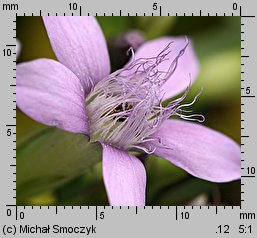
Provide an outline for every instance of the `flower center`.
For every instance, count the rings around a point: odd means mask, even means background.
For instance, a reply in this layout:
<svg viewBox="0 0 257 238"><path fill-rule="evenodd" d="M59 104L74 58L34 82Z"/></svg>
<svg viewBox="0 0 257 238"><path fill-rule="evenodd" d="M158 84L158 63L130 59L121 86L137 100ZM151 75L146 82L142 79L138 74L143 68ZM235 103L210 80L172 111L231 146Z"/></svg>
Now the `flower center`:
<svg viewBox="0 0 257 238"><path fill-rule="evenodd" d="M90 125L90 133L91 141L96 141L103 142L121 149L129 150L130 149L139 149L151 154L155 148L151 149L144 147L144 143L155 140L162 141L158 138L155 138L153 135L158 129L164 120L168 119L171 115L177 115L185 119L190 117L184 115L180 104L186 96L188 89L183 96L171 102L165 107L162 106L162 98L163 94L161 88L168 78L174 73L180 56L183 55L187 45L183 48L175 59L171 64L168 72L158 71L158 66L162 61L167 60L166 56L170 53L169 49L171 44L169 44L160 54L152 58L144 58L133 60L124 68L113 73L98 83L87 97L86 102Z"/></svg>

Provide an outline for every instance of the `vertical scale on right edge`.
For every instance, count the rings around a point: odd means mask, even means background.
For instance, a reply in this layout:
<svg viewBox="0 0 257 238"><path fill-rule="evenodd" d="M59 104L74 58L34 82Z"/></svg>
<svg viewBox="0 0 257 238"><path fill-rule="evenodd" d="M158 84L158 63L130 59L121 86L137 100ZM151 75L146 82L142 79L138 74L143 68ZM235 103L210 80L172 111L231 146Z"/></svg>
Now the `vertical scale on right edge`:
<svg viewBox="0 0 257 238"><path fill-rule="evenodd" d="M244 145L244 141L242 139L242 133L244 129L244 120L243 116L244 110L243 111L244 106L244 102L242 97L241 98L241 133L241 173L243 172L244 168L243 164L244 160L242 157L243 157L244 151L243 149L245 144ZM241 15L242 11L241 6L239 7L240 23L240 28L241 40L240 44L241 50L241 57L243 54L243 52L242 52L244 48L242 46L243 39L242 38L243 33L242 28L242 27L244 24L242 23L242 19ZM242 62L243 58L242 56L241 59L241 97L243 93L244 88L243 87L243 80L244 82L243 75L244 71L243 70L244 63ZM241 206L243 201L242 196L244 192L242 188L243 188L244 184L241 178ZM241 175L242 177L242 174Z"/></svg>
<svg viewBox="0 0 257 238"><path fill-rule="evenodd" d="M242 176L241 174L241 202L246 201L242 196L245 192L245 189L242 189L246 185L245 182L250 180L255 179L255 170L254 161L250 161L250 156L253 156L250 149L249 132L245 135L245 126L250 127L247 129L252 129L253 124L250 125L251 121L251 115L247 115L252 112L248 110L246 115L247 103L249 107L253 107L254 100L255 96L253 92L253 87L250 76L252 76L250 68L250 54L245 54L245 50L246 44L244 35L247 28L246 23L242 22L244 18L253 18L256 16L244 15L242 13L242 7L240 6L239 8L241 20L241 158L242 156L241 162L245 166L241 166ZM246 81L246 73L245 75L246 69L250 71L247 73L248 77ZM247 143L247 152L246 150L246 141ZM249 46L249 38L247 44ZM247 153L247 161L245 155ZM249 29L247 34L250 34ZM251 133L251 138L253 135ZM251 105L250 101L251 99Z"/></svg>

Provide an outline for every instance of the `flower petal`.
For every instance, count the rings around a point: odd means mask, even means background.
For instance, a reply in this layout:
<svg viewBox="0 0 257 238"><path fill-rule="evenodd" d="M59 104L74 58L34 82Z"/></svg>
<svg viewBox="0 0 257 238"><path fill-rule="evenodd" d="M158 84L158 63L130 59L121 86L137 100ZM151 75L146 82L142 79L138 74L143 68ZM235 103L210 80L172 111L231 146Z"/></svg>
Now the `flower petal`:
<svg viewBox="0 0 257 238"><path fill-rule="evenodd" d="M58 127L67 131L78 133L88 133L88 127L85 106L85 100L83 88L78 78L67 68L58 62L50 59L39 59L27 63L17 64L17 105L22 111L35 120L44 124Z"/></svg>
<svg viewBox="0 0 257 238"><path fill-rule="evenodd" d="M189 41L189 44L186 49L183 55L179 58L177 67L175 71L163 86L162 90L165 94L163 100L165 100L177 95L186 89L190 85L190 79L192 83L196 78L198 74L198 70L199 68L197 59L191 41ZM170 66L174 59L178 56L180 51L185 47L187 43L185 37L162 37L164 38L159 38L155 40L149 41L145 43L136 51L135 55L135 59L141 58L156 57L169 43L173 42L170 47L171 51L167 56L168 60L164 60L158 67L158 69L167 72Z"/></svg>
<svg viewBox="0 0 257 238"><path fill-rule="evenodd" d="M109 74L110 68L110 64L108 52L105 39L100 27L94 17L82 16L84 17L79 16L65 17L60 16L56 17L52 16L52 17L47 16L43 18L44 22L52 47L59 61L73 71L81 81L87 94L89 92L93 85Z"/></svg>
<svg viewBox="0 0 257 238"><path fill-rule="evenodd" d="M114 206L141 206L145 205L146 174L145 169L141 161L134 156L129 154L126 152L105 144L103 144L103 174L105 185L107 192L110 204Z"/></svg>
<svg viewBox="0 0 257 238"><path fill-rule="evenodd" d="M194 176L207 180L215 182L225 182L239 179L241 175L240 156L241 154L239 145L226 136L218 132L196 123L192 123L176 120L168 120L163 123L160 129L156 134L156 137L160 138L165 145L171 147L171 149L166 149L160 147L156 149L155 154L168 160L177 166L182 168Z"/></svg>

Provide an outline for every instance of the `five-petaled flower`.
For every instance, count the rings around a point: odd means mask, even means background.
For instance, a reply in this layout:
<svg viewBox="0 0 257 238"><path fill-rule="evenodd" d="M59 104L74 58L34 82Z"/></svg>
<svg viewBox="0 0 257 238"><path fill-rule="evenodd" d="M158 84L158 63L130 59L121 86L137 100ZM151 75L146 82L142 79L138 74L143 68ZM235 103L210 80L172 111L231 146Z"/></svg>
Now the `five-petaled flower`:
<svg viewBox="0 0 257 238"><path fill-rule="evenodd" d="M144 43L133 56L124 68L110 74L110 63L105 39L95 18L91 17L43 17L44 23L53 49L59 61L48 59L40 59L17 65L17 105L25 113L36 121L62 129L70 132L83 134L89 137L91 141L101 143L103 150L103 176L110 204L115 205L145 205L146 174L144 166L138 158L127 152L135 150L147 153L153 153L160 157L164 158L195 176L209 181L222 182L231 181L240 178L240 149L239 145L224 135L199 124L169 118L174 115L188 120L202 120L201 115L187 115L188 111L182 108L189 105L181 104L188 91L189 80L194 81L198 72L198 63L191 42L183 37L165 37ZM170 102L167 107L162 107L162 101L185 91L184 95Z"/></svg>

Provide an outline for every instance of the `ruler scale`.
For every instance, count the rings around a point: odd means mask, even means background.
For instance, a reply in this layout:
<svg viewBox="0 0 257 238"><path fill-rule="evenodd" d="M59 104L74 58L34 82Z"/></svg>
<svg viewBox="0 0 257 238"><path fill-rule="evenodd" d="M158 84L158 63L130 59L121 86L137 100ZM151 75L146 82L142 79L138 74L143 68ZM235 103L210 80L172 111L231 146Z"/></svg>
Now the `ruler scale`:
<svg viewBox="0 0 257 238"><path fill-rule="evenodd" d="M151 2L147 1L140 3L132 0L128 2L114 1L103 2L87 0L89 1L43 1L39 2L31 1L2 2L0 7L2 31L0 44L1 48L1 59L2 78L1 83L1 140L2 144L1 173L1 204L0 209L1 213L1 237L82 237L91 235L95 237L121 237L142 236L154 237L158 236L167 237L176 235L183 237L190 235L201 237L257 237L256 212L257 212L256 171L257 162L255 158L256 126L257 116L254 112L257 107L255 91L257 87L256 74L257 57L255 53L255 47L257 40L256 31L257 27L254 2L244 1L203 1L199 0L189 3L185 1L173 1ZM241 184L241 206L154 206L132 207L92 206L16 206L16 66L15 42L16 38L16 16L45 16L47 15L56 16L162 16L241 16L241 167L242 171ZM35 225L42 233L33 233Z"/></svg>

